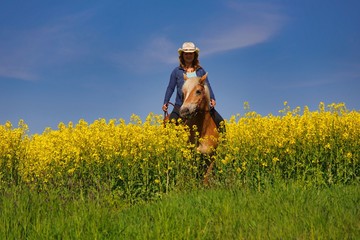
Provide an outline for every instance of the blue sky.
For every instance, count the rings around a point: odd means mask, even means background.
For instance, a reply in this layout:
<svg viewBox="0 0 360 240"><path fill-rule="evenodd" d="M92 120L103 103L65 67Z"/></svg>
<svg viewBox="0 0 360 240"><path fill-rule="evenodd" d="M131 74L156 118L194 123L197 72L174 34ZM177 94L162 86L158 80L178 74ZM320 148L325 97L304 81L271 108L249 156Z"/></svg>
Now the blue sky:
<svg viewBox="0 0 360 240"><path fill-rule="evenodd" d="M200 49L200 62L208 74L217 102L216 108L225 119L244 111L243 104L248 101L252 110L264 115L278 113L286 100L292 108L307 106L314 111L322 101L326 104L344 102L348 109L360 110L360 0L305 0L229 1L225 0L183 1L136 0L90 1L9 1L0 2L0 124L10 121L16 126L21 118L29 125L30 133L42 133L47 126L56 129L59 123L78 122L81 118L90 123L99 118L129 120L133 113L144 119L149 113L162 114L161 107L171 71L178 65L177 50L184 41L193 41Z"/></svg>

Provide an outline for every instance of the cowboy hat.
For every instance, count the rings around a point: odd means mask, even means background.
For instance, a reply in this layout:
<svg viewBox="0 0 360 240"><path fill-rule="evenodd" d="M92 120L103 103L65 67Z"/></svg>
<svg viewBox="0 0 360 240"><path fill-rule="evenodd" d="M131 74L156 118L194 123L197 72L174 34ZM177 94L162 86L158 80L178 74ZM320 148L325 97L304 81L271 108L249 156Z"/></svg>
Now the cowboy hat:
<svg viewBox="0 0 360 240"><path fill-rule="evenodd" d="M196 47L194 43L192 42L184 42L181 49L180 47L178 50L178 52L180 56L182 52L195 52L199 53L200 49Z"/></svg>

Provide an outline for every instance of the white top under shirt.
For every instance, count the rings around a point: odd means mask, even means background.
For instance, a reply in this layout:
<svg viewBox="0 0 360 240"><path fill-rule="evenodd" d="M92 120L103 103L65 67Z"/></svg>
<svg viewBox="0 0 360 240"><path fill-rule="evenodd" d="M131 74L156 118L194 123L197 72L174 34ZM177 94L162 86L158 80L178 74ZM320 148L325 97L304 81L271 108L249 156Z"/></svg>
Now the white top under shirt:
<svg viewBox="0 0 360 240"><path fill-rule="evenodd" d="M188 78L197 77L195 70L194 72L187 72L186 74Z"/></svg>

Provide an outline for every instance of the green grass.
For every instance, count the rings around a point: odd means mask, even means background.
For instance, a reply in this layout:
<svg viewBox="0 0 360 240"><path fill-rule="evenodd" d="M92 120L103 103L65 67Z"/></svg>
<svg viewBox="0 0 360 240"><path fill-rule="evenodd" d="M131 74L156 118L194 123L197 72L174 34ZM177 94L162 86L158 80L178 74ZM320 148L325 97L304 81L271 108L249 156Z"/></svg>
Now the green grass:
<svg viewBox="0 0 360 240"><path fill-rule="evenodd" d="M159 200L127 206L114 194L106 194L99 192L95 192L84 194L76 194L52 191L38 193L23 187L15 187L1 191L0 206L0 239L360 239L360 185L335 186L318 188L314 187L301 187L295 184L279 184L275 186L266 187L261 191L246 189L200 189L187 192L173 192L167 195L163 195Z"/></svg>

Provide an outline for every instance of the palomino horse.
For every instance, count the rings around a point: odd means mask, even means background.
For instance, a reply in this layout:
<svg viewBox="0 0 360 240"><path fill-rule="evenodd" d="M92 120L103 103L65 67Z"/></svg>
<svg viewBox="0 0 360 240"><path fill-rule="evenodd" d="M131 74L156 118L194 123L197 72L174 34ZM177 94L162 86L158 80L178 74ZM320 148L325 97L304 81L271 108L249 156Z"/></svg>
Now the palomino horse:
<svg viewBox="0 0 360 240"><path fill-rule="evenodd" d="M180 109L180 115L185 121L186 125L188 125L190 129L190 142L197 145L197 151L207 156L209 160L206 162L207 168L204 179L204 183L208 185L208 178L213 168L214 162L210 160L212 155L218 144L219 133L216 125L210 113L210 96L209 89L205 81L207 77L207 74L201 77L194 77L188 78L184 73L184 78L185 82L182 89L184 98L183 103ZM196 126L194 130L194 125Z"/></svg>

